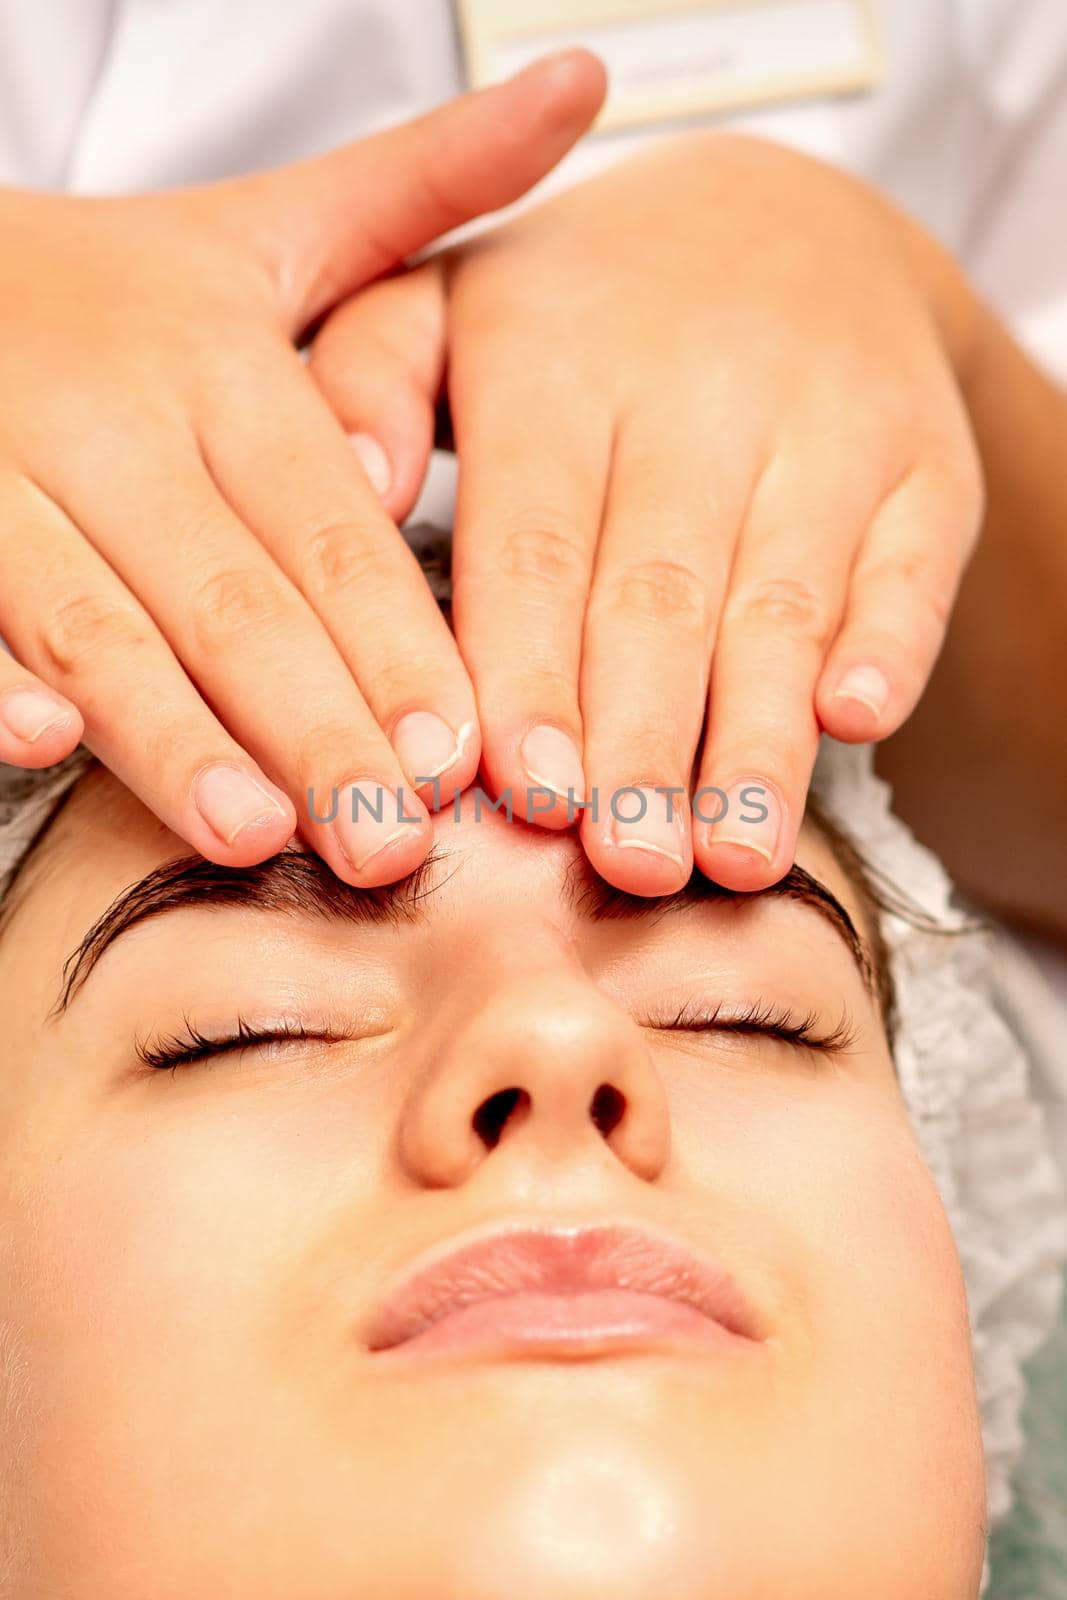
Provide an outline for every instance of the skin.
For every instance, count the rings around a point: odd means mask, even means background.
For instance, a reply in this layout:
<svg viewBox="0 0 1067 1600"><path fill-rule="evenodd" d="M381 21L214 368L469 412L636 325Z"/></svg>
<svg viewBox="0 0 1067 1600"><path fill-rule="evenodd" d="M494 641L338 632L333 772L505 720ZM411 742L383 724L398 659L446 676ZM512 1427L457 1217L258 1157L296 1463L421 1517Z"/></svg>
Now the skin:
<svg viewBox="0 0 1067 1600"><path fill-rule="evenodd" d="M325 392L350 429L382 416L394 454L428 442L402 436L415 406L399 381L384 395L374 378L377 350L416 347L397 327L398 315L442 330L460 474L455 536L455 628L477 691L486 769L494 783L519 784L528 730L544 723L569 734L589 786L682 785L695 761L699 782L734 796L744 782L764 785L769 814L761 826L738 826L736 805L718 822L679 803L672 837L662 826L646 835L650 849L620 858L610 849L610 823L583 822L583 841L595 868L616 883L646 893L670 892L686 880L693 860L713 879L743 890L774 882L792 862L821 727L850 742L884 738L913 710L934 662L982 518L982 470L959 380L973 341L976 299L951 257L870 186L796 151L748 136L703 132L663 142L420 269L421 292L386 281L335 314L319 335L314 365ZM433 369L426 351L406 375L409 391Z"/></svg>
<svg viewBox="0 0 1067 1600"><path fill-rule="evenodd" d="M971 891L1005 913L1065 939L1062 700L1067 671L1064 440L1067 396L1040 373L933 239L868 186L789 149L718 132L669 141L425 268L366 284L450 224L521 194L590 123L605 89L601 67L579 51L507 86L315 162L210 188L105 202L0 192L0 302L15 306L0 351L0 518L19 530L0 560L0 630L15 651L0 658L0 759L47 766L85 736L92 749L180 836L217 862L265 860L306 816L307 796L359 781L384 790L437 774L448 793L482 769L496 791L685 787L688 774L728 792L731 807L651 804L625 849L586 815L580 839L601 875L639 894L671 892L696 864L719 882L748 890L775 881L791 863L820 727L842 740L874 740L904 816ZM463 470L456 543L458 652L396 532L423 478L445 362ZM354 836L300 829L345 881L364 885L401 879L429 850L432 785L408 799L422 826L390 830L363 813ZM291 342L334 305L311 349L317 398ZM738 826L742 783L763 789L765 825ZM569 811L559 799L530 820L559 828ZM115 440L122 443L122 494L114 493Z"/></svg>
<svg viewBox="0 0 1067 1600"><path fill-rule="evenodd" d="M85 778L25 873L0 949L6 1048L0 1072L0 1298L7 1412L2 1482L8 1589L19 1600L292 1600L590 1600L769 1600L975 1600L983 1552L984 1484L964 1293L954 1242L909 1124L877 1009L843 940L817 913L792 899L705 901L652 920L590 920L562 897L581 860L576 837L450 807L434 818L435 842L450 858L428 869L419 922L370 927L218 905L164 913L118 938L63 1013L48 1024L64 959L122 889L186 848L106 772ZM625 1220L664 1230L732 1272L757 1308L767 1338L743 1364L665 1347L570 1361L479 1359L386 1371L357 1337L388 1283L421 1252L488 1224ZM313 1025L328 1014L347 1036L333 1045L294 1043L163 1072L137 1063L134 1040L182 1030L183 1014L207 1032L281 1011ZM856 1033L850 1052L830 1059L760 1036L667 1032L659 1025L683 1004L718 1000L813 1009L827 1028L847 1009ZM472 1129L475 1110L505 1086L525 1087L530 1105L491 1149ZM822 838L806 825L797 856L863 923L856 894ZM607 1081L625 1095L625 1116L607 1136L589 1118L590 1091Z"/></svg>
<svg viewBox="0 0 1067 1600"><path fill-rule="evenodd" d="M1039 372L935 240L870 186L798 152L747 136L703 132L667 141L336 310L316 338L312 369L347 428L376 434L395 464L388 509L403 516L423 473L444 365L461 473L455 537L455 629L476 689L489 780L518 789L546 767L525 753L531 729L555 729L559 791L570 773L604 793L626 785L716 785L731 795L743 780L765 786L770 817L758 828L701 819L680 799L674 827L649 830L646 850L613 851L609 825L583 821L582 840L597 871L635 893L671 892L695 861L713 879L744 890L772 883L791 863L821 728L843 741L887 740L885 770L901 793L901 811L968 885L1001 907L1066 932L1057 863L1064 860L1062 703L1067 666L1062 597L1067 591L1067 492L1060 466L1067 397ZM561 803L537 824L566 825ZM932 698L920 699L943 645Z"/></svg>
<svg viewBox="0 0 1067 1600"><path fill-rule="evenodd" d="M597 59L577 50L535 64L510 82L459 98L420 118L312 160L226 182L150 195L87 198L0 189L0 526L17 532L0 549L0 633L13 652L0 658L0 761L47 767L83 740L171 829L209 859L235 866L270 857L308 820L308 789L367 782L391 789L436 772L462 786L471 781L480 755L471 681L418 567L294 347L332 305L461 222L517 198L555 164L592 120L605 91ZM359 827L317 833L316 845L342 879L367 886L407 875L430 848L427 808L412 796L422 824L393 839L364 812ZM430 715L450 737L426 742Z"/></svg>

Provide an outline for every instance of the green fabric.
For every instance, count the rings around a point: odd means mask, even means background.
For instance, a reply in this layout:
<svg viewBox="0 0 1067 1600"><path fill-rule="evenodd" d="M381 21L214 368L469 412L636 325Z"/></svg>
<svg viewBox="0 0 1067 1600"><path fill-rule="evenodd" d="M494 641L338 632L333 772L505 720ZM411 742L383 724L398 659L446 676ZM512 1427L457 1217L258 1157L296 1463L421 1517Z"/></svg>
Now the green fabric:
<svg viewBox="0 0 1067 1600"><path fill-rule="evenodd" d="M1023 1420L1027 1448L1015 1477L1016 1505L991 1538L989 1600L1067 1600L1067 1302L1055 1333L1027 1364L1028 1388Z"/></svg>

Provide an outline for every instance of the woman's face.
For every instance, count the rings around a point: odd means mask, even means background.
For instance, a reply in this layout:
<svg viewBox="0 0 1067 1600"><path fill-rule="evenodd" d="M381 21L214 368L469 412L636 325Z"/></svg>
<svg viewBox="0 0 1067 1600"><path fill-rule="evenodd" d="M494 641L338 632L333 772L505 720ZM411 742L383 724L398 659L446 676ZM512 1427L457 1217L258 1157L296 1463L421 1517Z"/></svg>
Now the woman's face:
<svg viewBox="0 0 1067 1600"><path fill-rule="evenodd" d="M66 957L121 893L185 849L104 772L78 788L24 878L25 896L0 943L0 990L8 1042L0 1072L0 1399L4 1421L2 1552L17 1600L589 1600L712 1600L972 1600L982 1564L984 1491L964 1292L952 1237L910 1129L875 1004L834 914L795 894L699 898L600 906L574 839L465 809L436 818L439 861L391 896L345 889L310 855L251 868L254 891L200 862L193 885L165 873L111 923L64 1008L50 1019ZM294 1037L165 1068L149 1065L177 1041L228 1036L244 1025L334 1035L332 1042ZM837 1053L721 1024L754 1007L854 1037ZM797 860L862 922L855 892L822 839L806 826Z"/></svg>

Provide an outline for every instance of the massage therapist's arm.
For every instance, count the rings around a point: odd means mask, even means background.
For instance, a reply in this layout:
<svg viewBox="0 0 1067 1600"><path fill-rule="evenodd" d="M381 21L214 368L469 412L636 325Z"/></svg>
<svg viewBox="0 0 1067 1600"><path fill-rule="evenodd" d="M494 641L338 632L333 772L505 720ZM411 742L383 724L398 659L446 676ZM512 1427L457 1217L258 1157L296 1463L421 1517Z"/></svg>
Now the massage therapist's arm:
<svg viewBox="0 0 1067 1600"><path fill-rule="evenodd" d="M925 693L911 719L877 750L876 769L894 785L897 808L922 839L938 852L959 884L1000 912L1067 941L1067 399L987 310L981 315L963 388L985 472L987 505L983 531L962 583L945 644Z"/></svg>

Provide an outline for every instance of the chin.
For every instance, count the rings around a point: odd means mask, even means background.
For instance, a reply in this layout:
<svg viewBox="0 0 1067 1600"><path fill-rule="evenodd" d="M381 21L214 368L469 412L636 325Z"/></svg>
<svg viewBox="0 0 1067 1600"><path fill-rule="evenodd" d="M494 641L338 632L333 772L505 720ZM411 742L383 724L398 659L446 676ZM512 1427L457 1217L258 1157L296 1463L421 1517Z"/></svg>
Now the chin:
<svg viewBox="0 0 1067 1600"><path fill-rule="evenodd" d="M621 1375L605 1411L579 1405L553 1419L549 1405L523 1428L500 1428L501 1416L480 1418L489 1427L468 1429L464 1451L423 1493L409 1481L407 1507L424 1565L409 1591L381 1573L392 1600L690 1600L977 1600L984 1547L977 1472L940 1485L857 1476L841 1458L820 1459L816 1440L805 1455L795 1444L766 1454L767 1437L741 1429L726 1415L706 1417L698 1430L681 1413L670 1418L632 1392L624 1405L625 1380Z"/></svg>

